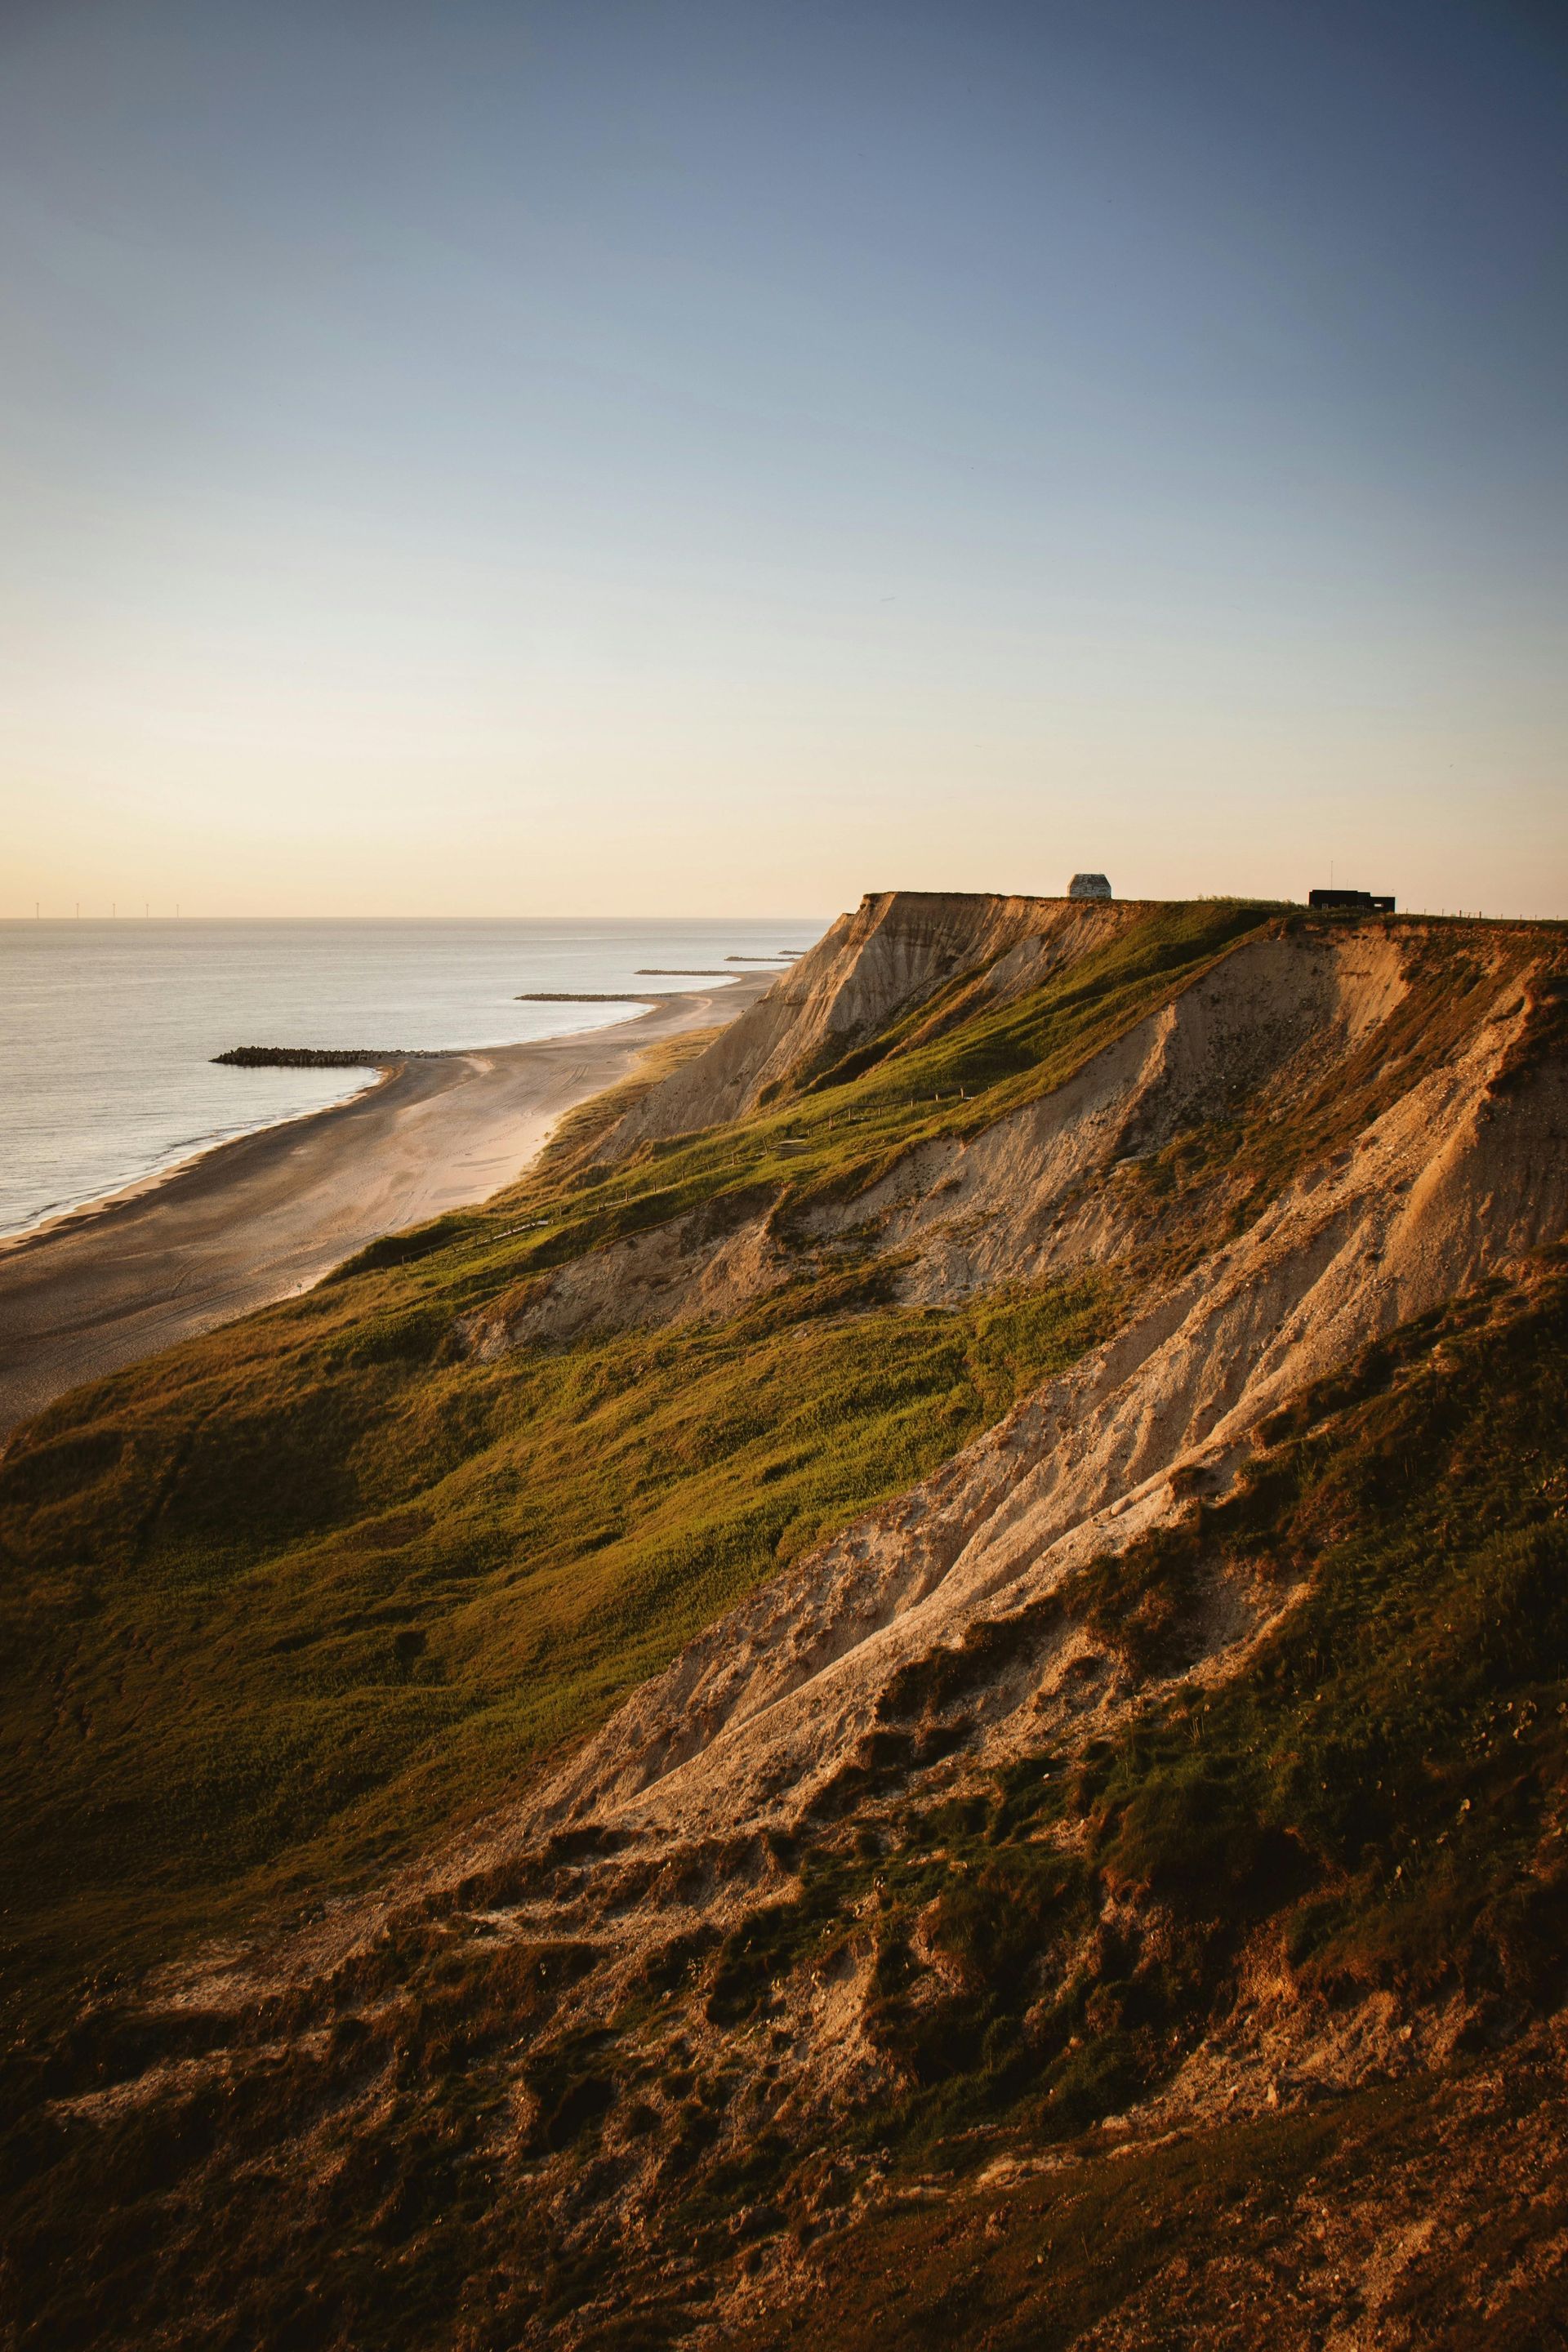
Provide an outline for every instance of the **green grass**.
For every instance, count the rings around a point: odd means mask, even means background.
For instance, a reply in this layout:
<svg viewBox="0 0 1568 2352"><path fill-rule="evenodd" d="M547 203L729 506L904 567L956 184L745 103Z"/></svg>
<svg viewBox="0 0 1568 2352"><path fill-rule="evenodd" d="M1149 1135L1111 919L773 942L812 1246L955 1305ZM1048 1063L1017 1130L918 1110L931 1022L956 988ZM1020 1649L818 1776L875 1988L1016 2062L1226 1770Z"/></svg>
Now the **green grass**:
<svg viewBox="0 0 1568 2352"><path fill-rule="evenodd" d="M928 1137L968 1134L1051 1089L1258 930L1301 918L1221 900L1153 908L1117 940L1000 1009L970 973L795 1100L603 1168L592 1157L613 1102L585 1108L526 1181L489 1204L376 1244L317 1291L75 1393L16 1438L0 1470L0 1696L17 1757L0 1809L13 1898L3 1925L14 2013L57 2012L94 1975L368 1880L434 1832L506 1801L689 1636L810 1543L921 1476L1113 1323L1136 1287L1259 1211L1309 1150L1320 1150L1449 1043L1474 972L1438 950L1383 1049L1299 1118L1281 1123L1262 1102L1111 1178L1164 1237L1111 1279L922 1313L889 1304L887 1270L847 1261L725 1325L597 1340L483 1366L462 1359L458 1318L521 1303L550 1269L704 1203L776 1202L783 1232L816 1200L849 1201Z"/></svg>
<svg viewBox="0 0 1568 2352"><path fill-rule="evenodd" d="M1455 1995L1488 2063L1564 1998L1564 1879L1557 1828L1568 1801L1568 1496L1561 1434L1568 1409L1568 1276L1559 1256L1516 1293L1499 1286L1400 1333L1279 1417L1256 1476L1238 1496L1084 1572L1063 1601L1139 1668L1172 1672L1192 1654L1202 1582L1226 1560L1304 1591L1231 1681L1163 1694L1113 1739L1016 1766L957 1799L868 1802L804 1846L799 1897L761 1906L728 1937L695 1935L655 1958L618 2013L552 2033L552 2007L592 1957L572 1943L514 1947L460 1912L410 1918L332 1988L286 2060L82 2129L24 2120L13 2259L43 2341L196 2340L220 2322L237 2342L426 2348L467 2335L497 2351L573 2310L605 2283L604 2245L563 2243L536 2199L531 2167L550 2156L604 2186L607 2127L624 2122L663 2166L638 2334L605 2329L602 2345L678 2341L683 2290L665 2257L721 2272L756 2236L816 2232L843 2159L850 2179L887 2148L895 2184L936 2171L950 2191L936 2210L878 2212L826 2248L826 2287L734 2335L754 2349L809 2339L834 2352L956 2341L1066 2345L1173 2259L1201 2280L1217 2228L1264 2263L1325 2200L1342 2213L1473 2126L1462 2080L1429 2074L1103 2161L1084 2128L1158 2084L1232 2011L1248 1941L1270 1946L1308 2013L1381 1994L1398 2018ZM868 2024L895 2066L896 2090L829 2117L765 2125L752 2095L773 1993L868 1932L879 1953ZM1564 2210L1558 2188L1468 2257L1516 2269L1495 2340L1524 2348L1551 2299L1520 2247L1549 2248ZM999 2190L975 2178L995 2154L1078 2144L1070 2168ZM127 2061L84 2027L55 2060L58 2089L114 2078ZM918 2000L915 1924L942 1963L936 1998ZM525 2134L508 2117L518 2058L539 2105ZM261 2232L201 2224L229 2191ZM1447 2272L1410 2305L1441 2326ZM1177 2328L1199 2341L1211 2315L1197 2290ZM292 2166L288 2136L310 2117L312 2163ZM948 1692L910 1680L906 1719ZM701 2015L724 2037L700 2055Z"/></svg>
<svg viewBox="0 0 1568 2352"><path fill-rule="evenodd" d="M16 1754L0 1810L12 1898L3 1925L14 2017L57 2011L103 1969L130 1969L200 1935L363 1882L439 1829L504 1801L694 1633L814 1540L921 1476L1115 1320L1114 1283L999 1295L953 1314L889 1305L885 1276L848 1265L722 1326L602 1340L483 1366L462 1360L457 1318L521 1295L549 1268L726 1194L803 1206L822 1191L850 1196L930 1133L967 1132L1053 1086L1270 917L1268 909L1220 903L1156 908L1121 940L1014 1005L894 1030L858 1076L606 1171L590 1158L608 1105L585 1109L528 1180L490 1204L375 1244L319 1290L65 1398L12 1443L0 1473L1 1697Z"/></svg>
<svg viewBox="0 0 1568 2352"><path fill-rule="evenodd" d="M622 1693L768 1573L879 1496L905 1488L1107 1327L1111 1293L1087 1283L994 1297L958 1314L871 1307L852 1317L818 1313L811 1288L717 1329L626 1338L482 1368L439 1363L439 1338L419 1323L343 1327L309 1349L235 1370L221 1347L138 1413L111 1410L29 1447L5 1480L15 1551L5 1593L7 1722L15 1743L0 1823L12 1871L11 1938L33 1987L63 1990L83 1945L129 1958L259 1903L351 1883L440 1825L505 1800L540 1759L599 1720Z"/></svg>
<svg viewBox="0 0 1568 2352"><path fill-rule="evenodd" d="M895 1816L864 1853L850 1843L808 1856L799 1900L766 1907L735 1931L718 1958L710 2003L726 2021L761 2012L773 1983L847 1934L874 1892L879 1942L877 2028L910 2085L899 2115L868 2116L864 2128L925 2153L957 2130L1018 2107L1034 2136L1060 2137L1158 2082L1232 1996L1231 1971L1242 1943L1269 1919L1303 1993L1337 2002L1381 1990L1409 2006L1460 1990L1503 2030L1568 1995L1568 1872L1554 1830L1568 1792L1568 1275L1555 1272L1520 1304L1501 1286L1403 1332L1279 1420L1275 1448L1247 1491L1100 1565L1066 1600L1137 1673L1172 1674L1194 1653L1198 1589L1226 1561L1306 1593L1245 1671L1213 1691L1186 1688L1081 1758L1027 1763L963 1801ZM943 1997L911 2003L910 1930L914 1919L951 1964ZM1090 1936L1110 1896L1125 1907L1122 1929Z"/></svg>

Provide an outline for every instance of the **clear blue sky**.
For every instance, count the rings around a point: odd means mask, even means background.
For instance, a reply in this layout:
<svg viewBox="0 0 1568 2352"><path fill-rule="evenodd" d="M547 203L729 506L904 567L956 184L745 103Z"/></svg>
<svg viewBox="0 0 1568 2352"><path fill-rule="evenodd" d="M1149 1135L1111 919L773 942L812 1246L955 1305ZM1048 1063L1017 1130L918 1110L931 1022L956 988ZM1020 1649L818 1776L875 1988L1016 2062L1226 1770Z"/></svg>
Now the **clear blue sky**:
<svg viewBox="0 0 1568 2352"><path fill-rule="evenodd" d="M882 886L1055 890L1088 864L1129 893L1303 892L1329 872L1423 905L1568 914L1568 17L1555 1L1037 0L1036 5L564 0L4 0L0 32L0 913L182 903L189 912L823 912Z"/></svg>

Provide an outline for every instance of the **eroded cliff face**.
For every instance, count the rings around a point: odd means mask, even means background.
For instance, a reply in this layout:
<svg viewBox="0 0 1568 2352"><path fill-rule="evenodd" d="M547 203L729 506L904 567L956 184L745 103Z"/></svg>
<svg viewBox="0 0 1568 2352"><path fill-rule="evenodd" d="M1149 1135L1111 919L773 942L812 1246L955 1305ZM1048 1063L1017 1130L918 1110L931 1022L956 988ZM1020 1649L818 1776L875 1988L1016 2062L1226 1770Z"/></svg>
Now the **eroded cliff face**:
<svg viewBox="0 0 1568 2352"><path fill-rule="evenodd" d="M868 1182L797 1205L784 1181L742 1188L503 1292L463 1322L463 1344L483 1360L598 1333L719 1321L770 1293L851 1261L876 1269L897 1297L937 1307L1005 1285L1118 1264L1157 1246L1184 1225L1168 1155L1185 1135L1231 1130L1237 1157L1275 1158L1294 1181L1252 1239L1260 1251L1278 1229L1318 1233L1337 1218L1342 1265L1357 1265L1354 1295L1381 1303L1329 1346L1353 1349L1389 1316L1397 1321L1459 1287L1489 1256L1553 1231L1560 1202L1551 1127L1508 1125L1500 1155L1540 1213L1489 1191L1475 1234L1453 1202L1430 1191L1446 1151L1460 1151L1477 1186L1498 1153L1479 1150L1494 1079L1552 1016L1548 951L1533 963L1504 950L1476 975L1461 1013L1411 987L1430 945L1414 927L1401 938L1351 927L1247 939L1049 1094L970 1133L913 1145ZM1415 1234L1430 1215L1447 1237L1423 1279ZM1223 1273L1227 1289L1243 1281L1227 1255L1190 1276L1201 1299ZM1233 1171L1211 1170L1204 1204L1211 1226ZM1303 1379L1321 1368L1301 1325L1295 1340ZM1412 1186L1411 1215L1394 1221ZM1175 1311L1172 1289L1155 1317Z"/></svg>
<svg viewBox="0 0 1568 2352"><path fill-rule="evenodd" d="M1268 2342L1297 2308L1268 2264L1189 2239L1145 2263L1109 2183L1172 2147L1250 2129L1301 2137L1286 2243L1310 2249L1318 2165L1346 2179L1334 2244L1384 2335L1340 2333L1330 2280L1300 2341L1401 2342L1399 2314L1442 2286L1481 2171L1505 2185L1516 2238L1484 2256L1495 2311L1563 2262L1495 2113L1531 2093L1540 2162L1564 2162L1560 1948L1568 1885L1551 1853L1567 1780L1555 1671L1565 1473L1551 1435L1568 1345L1568 943L1554 929L1280 918L1209 956L1033 1097L801 1184L738 1153L733 1183L466 1303L449 1328L467 1364L534 1360L602 1332L709 1330L847 1265L914 1309L1093 1273L1121 1286L1120 1328L910 1490L858 1517L715 1620L552 1772L396 1882L246 1951L216 1951L87 2021L59 2128L109 2135L132 2115L191 2147L163 2279L205 2271L201 2222L260 2166L272 2116L288 2136L287 2228L353 2236L354 2290L322 2274L321 2343L347 2346L372 2325L388 2245L486 2277L483 2298L449 2297L414 2344L773 2344L796 2308L827 2344L983 2340L939 2275L917 2325L872 2291L910 2210L939 2218L972 2268L1061 2198L1102 2200L1128 2282L1062 2342L1152 2344L1166 2299L1206 2341L1244 2281ZM894 895L868 899L706 1053L637 1104L611 1139L628 1185L659 1142L816 1089L852 1120L856 1075L1035 990L1142 919L1124 905ZM1449 1953L1394 1959L1399 1906L1422 1872ZM1394 2086L1424 2154L1390 2153L1362 2108L1319 2111ZM1018 2308L1066 2273L1054 2221L1008 2290ZM254 2249L213 2257L208 2316L258 2269ZM1481 1889L1480 1812L1494 1805L1511 1876ZM1480 1563L1433 1602L1419 1668L1401 1650L1454 1560ZM1486 1450L1500 1441L1531 1465L1499 1488ZM443 2210L415 2185L451 2145ZM1216 1763L1203 1744L1228 1706L1240 1725ZM1420 1794L1386 1827L1400 1771ZM1430 2238L1408 2235L1427 2182Z"/></svg>
<svg viewBox="0 0 1568 2352"><path fill-rule="evenodd" d="M98 2340L159 2341L239 2312L250 2340L287 2343L304 2298L321 2340L500 2345L786 2344L805 2328L826 2347L983 2342L994 2315L1043 2329L1077 2311L1066 2344L1153 2347L1173 2310L1194 2341L1430 2345L1457 2320L1527 2346L1557 2305L1567 2138L1555 1805L1567 1789L1560 1730L1530 1669L1568 1660L1562 1623L1520 1674L1491 1665L1468 1717L1450 1726L1427 1631L1485 1654L1492 1616L1517 1604L1489 1566L1470 1602L1452 1557L1542 1538L1563 1491L1560 1455L1525 1516L1500 1515L1480 1453L1489 1395L1533 1456L1568 1391L1568 1297L1562 1271L1500 1285L1363 1367L1349 1393L1307 1390L1229 1497L1210 1497L1181 1542L1079 1563L1040 1605L968 1628L886 1686L875 1729L784 1832L641 1813L546 1832L536 1815L446 1853L421 1875L256 1949L221 1951L82 2022L55 2128L82 2143L157 2151L161 2299L133 2282L132 2326ZM1331 1790L1363 1727L1341 1687L1366 1673L1365 1633L1338 1656L1334 1621L1373 1584L1380 1779ZM1403 1590L1382 1591L1343 1523L1359 1482L1424 1549ZM1299 1784L1290 1833L1253 1826L1233 1784L1262 1748L1261 1780ZM995 1722L997 1699L1029 1728L1001 1774L983 1769L964 1714ZM1386 1828L1383 1773L1431 1785L1421 1844ZM1237 1717L1218 1772L1205 1747L1229 1707ZM1375 2332L1344 2331L1347 2300Z"/></svg>
<svg viewBox="0 0 1568 2352"><path fill-rule="evenodd" d="M787 1096L844 1066L854 1054L963 979L968 1006L1020 996L1055 971L1124 931L1138 919L1140 904L899 891L868 894L855 912L845 915L699 1058L655 1088L608 1137L600 1150L606 1160L624 1158L642 1143L731 1120L759 1103Z"/></svg>
<svg viewBox="0 0 1568 2352"><path fill-rule="evenodd" d="M715 1625L624 1708L542 1800L541 1822L600 1822L676 1838L794 1823L875 1734L899 1681L1016 1612L1034 1611L1073 1571L1230 1487L1250 1465L1259 1427L1298 1391L1351 1360L1366 1347L1568 1232L1568 1072L1557 1053L1533 1054L1531 1037L1556 1034L1556 1002L1508 970L1478 985L1463 1048L1410 1086L1324 1163L1310 1163L1253 1225L1156 1295L1117 1337L1027 1401L921 1487L854 1526ZM889 1247L931 1246L910 1270L920 1297L1001 1265L1037 1271L1087 1255L1116 1223L1100 1210L1056 1233L1055 1204L1137 1141L1145 1146L1247 1084L1279 1101L1305 1055L1313 1087L1389 1019L1405 997L1398 949L1384 939L1246 946L1055 1098L954 1155L934 1147L887 1182ZM970 1680L955 1712L977 1757L1009 1752L1047 1727L1041 1695L1061 1637L1053 1627L1028 1673L1014 1643L994 1690ZM1020 1202L1024 1169L1039 1189Z"/></svg>

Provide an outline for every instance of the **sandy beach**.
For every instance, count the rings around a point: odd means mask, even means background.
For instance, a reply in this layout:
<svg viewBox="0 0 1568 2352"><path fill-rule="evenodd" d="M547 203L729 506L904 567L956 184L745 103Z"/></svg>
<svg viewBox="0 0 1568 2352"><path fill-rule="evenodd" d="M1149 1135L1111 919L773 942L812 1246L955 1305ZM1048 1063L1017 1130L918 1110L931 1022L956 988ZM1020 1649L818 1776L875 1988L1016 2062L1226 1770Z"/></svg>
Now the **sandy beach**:
<svg viewBox="0 0 1568 2352"><path fill-rule="evenodd" d="M223 1144L151 1183L80 1210L43 1230L0 1244L0 1433L12 1428L67 1390L256 1307L307 1288L367 1241L483 1199L517 1178L563 1112L629 1075L646 1047L678 1033L734 1017L771 982L773 971L679 994L620 1024L575 1035L408 1060L352 1100Z"/></svg>

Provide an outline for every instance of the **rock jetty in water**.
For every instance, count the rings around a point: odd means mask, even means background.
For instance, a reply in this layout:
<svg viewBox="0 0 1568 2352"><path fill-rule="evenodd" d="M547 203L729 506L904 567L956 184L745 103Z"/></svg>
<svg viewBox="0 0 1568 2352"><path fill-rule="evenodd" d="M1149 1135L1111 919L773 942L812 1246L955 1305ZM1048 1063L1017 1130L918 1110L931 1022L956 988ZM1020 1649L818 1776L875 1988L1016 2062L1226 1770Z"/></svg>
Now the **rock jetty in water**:
<svg viewBox="0 0 1568 2352"><path fill-rule="evenodd" d="M378 1066L416 1058L438 1058L437 1055L417 1049L317 1049L294 1047L246 1045L229 1049L213 1057L216 1064L248 1068L273 1067L333 1068L337 1067Z"/></svg>

